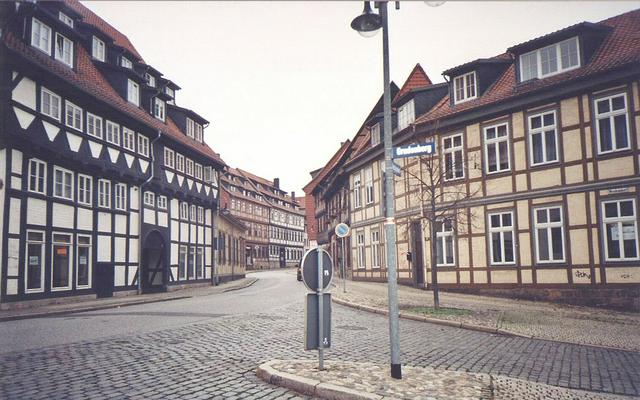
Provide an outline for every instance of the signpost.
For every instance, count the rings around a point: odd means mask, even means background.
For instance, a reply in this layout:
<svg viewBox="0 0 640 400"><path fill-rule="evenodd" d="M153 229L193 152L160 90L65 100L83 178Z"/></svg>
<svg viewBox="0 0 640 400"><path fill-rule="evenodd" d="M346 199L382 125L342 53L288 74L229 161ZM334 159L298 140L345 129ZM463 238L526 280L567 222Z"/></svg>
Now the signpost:
<svg viewBox="0 0 640 400"><path fill-rule="evenodd" d="M304 284L308 289L316 292L315 297L312 293L307 295L306 310L305 350L309 350L314 348L318 348L319 366L319 370L324 370L324 348L330 347L330 325L331 311L330 294L323 294L323 290L329 287L333 276L333 263L329 254L326 250L317 247L316 249L310 250L304 255L302 262L302 275ZM310 300L314 297L317 300Z"/></svg>
<svg viewBox="0 0 640 400"><path fill-rule="evenodd" d="M335 228L335 235L341 239L342 257L342 271L343 289L343 293L346 293L346 264L345 241L345 237L349 236L350 230L349 226L345 223L338 223Z"/></svg>
<svg viewBox="0 0 640 400"><path fill-rule="evenodd" d="M393 158L399 158L412 157L424 155L430 155L435 153L435 142L424 142L426 143L407 145L409 146L401 146L393 148Z"/></svg>

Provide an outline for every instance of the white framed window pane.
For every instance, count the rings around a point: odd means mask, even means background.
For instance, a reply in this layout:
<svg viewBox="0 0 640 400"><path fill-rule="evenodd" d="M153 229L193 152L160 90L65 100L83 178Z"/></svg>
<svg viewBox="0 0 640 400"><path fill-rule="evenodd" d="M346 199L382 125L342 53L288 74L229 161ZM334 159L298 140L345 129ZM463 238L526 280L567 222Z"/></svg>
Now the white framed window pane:
<svg viewBox="0 0 640 400"><path fill-rule="evenodd" d="M44 232L36 231L27 231L26 255L25 262L25 291L27 292L42 291L44 283Z"/></svg>
<svg viewBox="0 0 640 400"><path fill-rule="evenodd" d="M96 59L104 62L105 60L105 43L101 40L94 36L93 35L92 44L92 56Z"/></svg>
<svg viewBox="0 0 640 400"><path fill-rule="evenodd" d="M32 28L31 45L41 50L50 55L51 53L51 29L40 21L35 18L32 18Z"/></svg>
<svg viewBox="0 0 640 400"><path fill-rule="evenodd" d="M87 113L87 133L98 138L103 139L103 131L102 122L103 124L102 118L94 115L90 113Z"/></svg>
<svg viewBox="0 0 640 400"><path fill-rule="evenodd" d="M73 67L73 42L68 39L62 35L56 32L55 53L55 58L60 61L69 66Z"/></svg>

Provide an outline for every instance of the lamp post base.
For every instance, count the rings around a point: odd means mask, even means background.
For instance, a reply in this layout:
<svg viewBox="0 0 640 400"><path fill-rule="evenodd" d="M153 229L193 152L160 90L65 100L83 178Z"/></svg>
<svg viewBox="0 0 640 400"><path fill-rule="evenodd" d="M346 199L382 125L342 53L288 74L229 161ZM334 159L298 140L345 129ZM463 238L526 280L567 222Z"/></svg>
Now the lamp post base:
<svg viewBox="0 0 640 400"><path fill-rule="evenodd" d="M395 379L402 379L402 377L401 364L391 364L391 377Z"/></svg>

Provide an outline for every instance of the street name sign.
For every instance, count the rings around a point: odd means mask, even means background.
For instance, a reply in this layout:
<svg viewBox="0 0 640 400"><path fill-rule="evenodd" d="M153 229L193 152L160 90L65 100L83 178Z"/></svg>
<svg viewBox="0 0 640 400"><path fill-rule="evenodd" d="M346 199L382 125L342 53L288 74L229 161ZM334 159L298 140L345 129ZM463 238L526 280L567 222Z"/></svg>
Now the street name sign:
<svg viewBox="0 0 640 400"><path fill-rule="evenodd" d="M392 160L392 171L396 176L400 177L401 175L401 167L396 163ZM386 167L386 163L384 162L382 162L381 167L383 174L385 171Z"/></svg>
<svg viewBox="0 0 640 400"><path fill-rule="evenodd" d="M434 142L424 142L426 143L411 144L413 145L394 147L393 150L393 158L397 158L412 157L424 155L430 155L435 153L435 146Z"/></svg>
<svg viewBox="0 0 640 400"><path fill-rule="evenodd" d="M305 254L302 261L302 276L305 286L311 291L316 292L318 289L318 257L316 249L311 249ZM319 249L322 253L322 284L323 290L329 287L333 276L333 262L328 252L323 249Z"/></svg>
<svg viewBox="0 0 640 400"><path fill-rule="evenodd" d="M336 225L335 229L335 233L340 239L349 235L350 230L349 226L345 223L340 223Z"/></svg>
<svg viewBox="0 0 640 400"><path fill-rule="evenodd" d="M305 350L317 350L320 346L320 342L318 341L319 325L319 314L318 295L314 293L308 293L306 297L305 317L306 323L304 335ZM322 346L324 348L329 348L331 344L331 294L327 293L322 294L323 331Z"/></svg>

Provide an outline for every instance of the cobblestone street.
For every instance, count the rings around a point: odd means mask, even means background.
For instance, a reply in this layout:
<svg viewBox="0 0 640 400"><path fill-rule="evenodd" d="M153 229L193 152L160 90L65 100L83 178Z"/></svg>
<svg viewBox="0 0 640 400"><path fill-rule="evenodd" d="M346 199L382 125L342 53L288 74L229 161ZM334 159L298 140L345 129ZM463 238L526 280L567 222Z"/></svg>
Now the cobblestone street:
<svg viewBox="0 0 640 400"><path fill-rule="evenodd" d="M255 368L269 359L315 359L316 353L302 351L304 309L301 286L286 272L255 274L262 279L257 284L236 293L239 302L260 302L264 296L278 297L278 293L294 293L298 301L288 302L288 296L280 296L282 304L270 306L263 311L213 317L203 321L149 332L114 335L110 337L5 353L0 356L0 398L14 399L147 398L152 399L169 398L192 399L221 398L295 398L296 394L262 382L255 375ZM640 395L640 353L501 336L411 321L401 320L402 364L498 374L565 387L630 395ZM388 362L388 330L386 317L334 305L332 349L325 353L328 360ZM152 310L162 318L156 307L168 307L166 303L133 307L71 315L72 318L106 319L129 314L133 324L142 310ZM286 281L275 287L264 287L263 278ZM208 297L212 309L216 309L217 295ZM42 318L39 323L45 325L53 318ZM174 308L184 300L171 302ZM0 326L0 334L5 330L3 322Z"/></svg>

